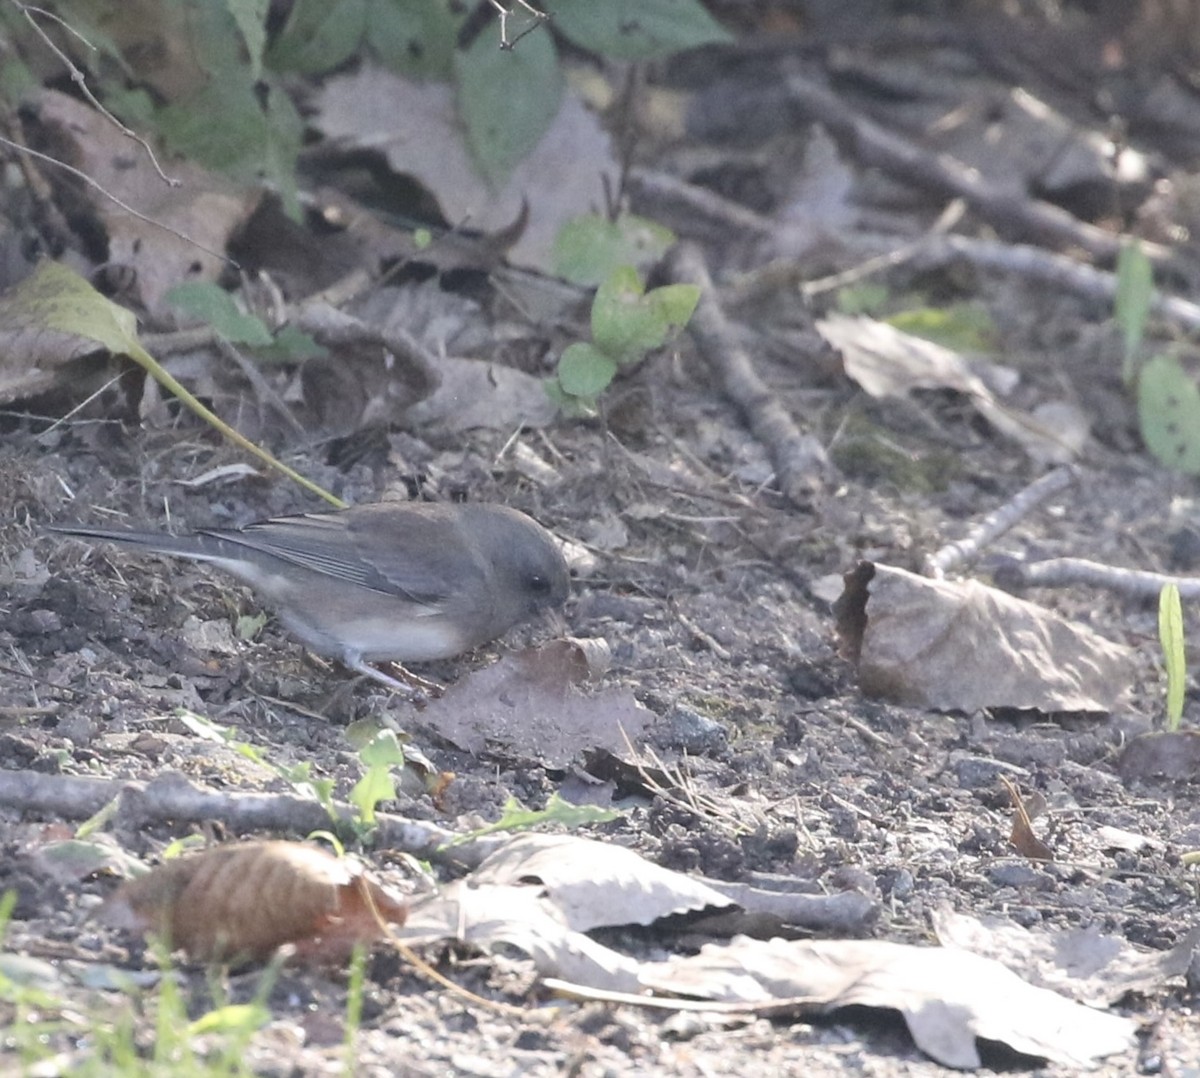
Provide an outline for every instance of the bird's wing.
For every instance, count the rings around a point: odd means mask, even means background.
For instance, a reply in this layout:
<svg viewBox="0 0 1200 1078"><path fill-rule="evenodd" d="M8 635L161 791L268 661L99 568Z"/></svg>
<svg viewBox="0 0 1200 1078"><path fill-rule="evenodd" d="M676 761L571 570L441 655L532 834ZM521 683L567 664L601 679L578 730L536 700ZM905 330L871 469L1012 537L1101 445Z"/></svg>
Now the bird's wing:
<svg viewBox="0 0 1200 1078"><path fill-rule="evenodd" d="M436 608L463 584L464 553L460 544L449 541L439 531L439 542L419 541L431 523L419 517L392 518L381 531L363 533L376 521L368 520L367 524L349 524L339 515L309 514L276 518L251 525L237 531L215 531L203 533L266 553L283 561L353 585ZM465 564L474 565L468 557Z"/></svg>

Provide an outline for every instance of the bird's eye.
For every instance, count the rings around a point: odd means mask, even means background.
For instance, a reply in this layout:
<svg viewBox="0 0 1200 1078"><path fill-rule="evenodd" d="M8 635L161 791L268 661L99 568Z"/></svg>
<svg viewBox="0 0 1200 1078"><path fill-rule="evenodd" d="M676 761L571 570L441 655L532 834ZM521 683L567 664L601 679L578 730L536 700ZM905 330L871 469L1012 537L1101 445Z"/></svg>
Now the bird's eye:
<svg viewBox="0 0 1200 1078"><path fill-rule="evenodd" d="M541 594L549 593L551 587L550 582L547 578L540 575L534 574L528 578L528 585L531 591Z"/></svg>

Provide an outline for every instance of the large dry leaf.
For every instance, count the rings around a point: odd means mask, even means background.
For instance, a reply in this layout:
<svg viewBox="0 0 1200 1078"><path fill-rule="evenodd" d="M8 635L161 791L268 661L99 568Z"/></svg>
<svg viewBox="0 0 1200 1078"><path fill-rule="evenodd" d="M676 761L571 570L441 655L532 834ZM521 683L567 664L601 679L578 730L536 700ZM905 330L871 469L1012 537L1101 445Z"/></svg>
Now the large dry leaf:
<svg viewBox="0 0 1200 1078"><path fill-rule="evenodd" d="M488 953L500 948L514 949L529 957L542 977L555 977L609 991L634 992L639 985L640 963L598 943L564 924L561 913L538 887L488 884L473 877L454 882L437 894L413 906L406 926L396 934L407 943L426 945L447 941L466 943Z"/></svg>
<svg viewBox="0 0 1200 1078"><path fill-rule="evenodd" d="M136 333L136 319L133 313L103 297L74 272L59 263L44 261L23 281L0 296L0 405L44 393L56 386L74 384L80 380L80 369L76 361L103 351L121 354Z"/></svg>
<svg viewBox="0 0 1200 1078"><path fill-rule="evenodd" d="M966 711L995 707L1080 712L1108 712L1118 707L1133 683L1135 669L1132 651L1044 608L978 582L931 580L888 565L864 563L846 576L846 588L836 605L842 652L856 661L862 690L904 705Z"/></svg>
<svg viewBox="0 0 1200 1078"><path fill-rule="evenodd" d="M523 427L532 428L545 427L556 419L559 410L547 395L542 379L516 369L480 360L442 356L435 363L441 384L433 394L407 411L405 419L418 426L435 425L440 430L458 431L480 428L510 431Z"/></svg>
<svg viewBox="0 0 1200 1078"><path fill-rule="evenodd" d="M735 904L703 883L653 864L630 849L571 835L519 835L489 856L469 878L456 882L413 908L401 938L424 944L445 940L466 942L488 952L501 946L515 948L532 959L540 974L607 991L629 992L638 990L641 964L594 941L584 934L593 928L635 924L648 925L666 917L695 912L729 910Z"/></svg>
<svg viewBox="0 0 1200 1078"><path fill-rule="evenodd" d="M736 907L734 903L710 887L687 876L655 865L629 848L568 835L529 835L516 838L486 859L473 876L475 882L493 884L537 884L569 928L582 932L618 925L649 925L664 917L704 910L720 911Z"/></svg>
<svg viewBox="0 0 1200 1078"><path fill-rule="evenodd" d="M1123 938L1104 935L1095 926L1064 931L1032 930L999 918L980 919L941 908L933 913L933 926L941 944L995 959L1033 983L1057 991L1081 1003L1097 1007L1113 1004L1132 991L1150 991L1161 987L1166 979L1184 976L1200 939L1200 928L1193 928L1178 945L1167 951L1141 952Z"/></svg>
<svg viewBox="0 0 1200 1078"><path fill-rule="evenodd" d="M113 924L155 933L197 961L255 961L264 959L283 944L294 943L300 956L332 961L347 956L356 942L370 942L386 934L385 923L402 924L407 910L404 903L365 875L361 865L352 859L339 858L313 845L273 840L220 846L166 862L150 873L120 888L106 903L105 916Z"/></svg>
<svg viewBox="0 0 1200 1078"><path fill-rule="evenodd" d="M590 675L587 651L576 642L561 639L539 648L504 656L501 660L458 681L421 713L421 721L464 750L477 753L488 747L556 767L566 766L586 751L601 748L616 753L641 740L655 716L626 690L604 689L587 696L577 687Z"/></svg>
<svg viewBox="0 0 1200 1078"><path fill-rule="evenodd" d="M513 261L542 269L550 268L554 240L565 221L603 206L604 177L615 183L619 171L606 132L573 92L566 92L558 115L533 152L518 164L501 191L492 191L478 173L465 142L452 88L447 84L411 81L372 65L364 65L353 73L327 80L317 97L314 123L327 138L340 140L346 147L372 148L384 153L394 171L413 176L436 197L444 215L452 224L487 231L501 230L519 218L525 205L529 208L529 224L510 252Z"/></svg>
<svg viewBox="0 0 1200 1078"><path fill-rule="evenodd" d="M67 148L72 164L150 221L138 218L87 186L82 189L108 233L109 262L134 268L137 278L135 289L146 309L158 313L165 292L185 280L216 280L226 265L220 256L233 232L246 220L260 197L260 191L235 186L231 181L188 162L171 162L170 174L181 186L170 188L154 170L144 153L111 123L83 101L55 91L42 91L35 100L39 121L54 129Z"/></svg>
<svg viewBox="0 0 1200 1078"><path fill-rule="evenodd" d="M874 397L902 396L916 389L950 389L967 395L977 410L997 431L1018 443L1035 459L1059 463L1067 463L1079 453L1088 436L1087 421L1077 409L1067 409L1060 402L1055 405L1053 422L1046 422L1001 404L981 378L973 372L962 356L947 348L868 317L833 314L817 323L819 333L842 354L846 374Z"/></svg>
<svg viewBox="0 0 1200 1078"><path fill-rule="evenodd" d="M702 998L762 1002L772 998L801 1000L825 1010L858 1004L900 1010L917 1045L942 1065L969 1069L981 1065L976 1038L1002 1042L1019 1052L1039 1056L1067 1066L1091 1067L1103 1058L1132 1048L1136 1026L1131 1020L1091 1009L1049 990L1030 985L998 962L954 949L914 946L881 941L760 941L738 936L728 945L707 945L698 955L669 962L647 971L643 979L646 988Z"/></svg>

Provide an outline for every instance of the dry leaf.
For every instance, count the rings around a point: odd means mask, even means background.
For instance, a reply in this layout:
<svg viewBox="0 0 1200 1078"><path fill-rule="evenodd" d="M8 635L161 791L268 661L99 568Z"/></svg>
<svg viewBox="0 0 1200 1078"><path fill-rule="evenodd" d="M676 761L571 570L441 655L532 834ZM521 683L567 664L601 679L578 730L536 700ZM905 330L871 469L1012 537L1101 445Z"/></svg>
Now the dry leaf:
<svg viewBox="0 0 1200 1078"><path fill-rule="evenodd" d="M981 583L931 580L891 566L864 562L846 577L846 589L835 605L842 653L857 664L862 691L911 706L969 711L995 707L1080 712L1108 712L1118 707L1134 682L1133 652L1043 608Z"/></svg>
<svg viewBox="0 0 1200 1078"><path fill-rule="evenodd" d="M344 958L356 943L373 941L386 933L383 923L403 924L406 904L366 876L360 864L350 858L339 858L315 846L302 843L271 841L230 844L165 862L147 875L120 888L106 904L105 914L112 923L157 934L196 961L262 961L282 944L293 943L302 957L324 961Z"/></svg>
<svg viewBox="0 0 1200 1078"><path fill-rule="evenodd" d="M488 884L473 877L455 882L427 900L414 904L407 925L398 935L409 944L426 945L447 941L463 942L489 953L499 948L514 949L529 957L542 977L556 977L613 991L634 991L638 987L641 964L564 925L561 914L538 887Z"/></svg>
<svg viewBox="0 0 1200 1078"><path fill-rule="evenodd" d="M53 130L61 141L58 157L67 154L73 165L149 219L176 231L187 239L129 213L89 187L80 189L107 231L109 262L130 267L136 272L135 291L147 309L158 314L164 292L187 279L215 281L226 266L220 256L234 232L248 218L261 194L254 189L237 187L227 179L188 162L171 162L170 173L182 185L169 188L143 154L108 120L88 104L67 94L46 90L36 96L37 120Z"/></svg>
<svg viewBox="0 0 1200 1078"><path fill-rule="evenodd" d="M406 421L416 426L436 425L439 429L458 431L479 428L510 430L521 427L536 428L545 427L557 417L558 409L546 393L542 379L513 368L480 360L442 356L435 362L441 385L427 398L409 408L405 416Z"/></svg>
<svg viewBox="0 0 1200 1078"><path fill-rule="evenodd" d="M1015 784L1005 776L1001 776L1000 781L1008 793L1013 806L1013 818L1009 842L1019 854L1030 860L1047 862L1054 860L1052 850L1035 835L1030 814Z"/></svg>
<svg viewBox="0 0 1200 1078"><path fill-rule="evenodd" d="M1113 1004L1130 991L1150 991L1160 988L1167 979L1184 976L1200 939L1200 927L1194 928L1173 949L1155 952L1140 951L1123 938L1103 935L1096 926L1067 930L1029 929L999 918L981 919L944 908L933 911L933 927L943 946L954 947L997 960L1032 983L1060 992L1081 1003L1101 1007Z"/></svg>
<svg viewBox="0 0 1200 1078"><path fill-rule="evenodd" d="M605 175L614 183L619 171L605 130L571 90L565 93L558 115L531 154L518 163L502 190L493 192L479 175L465 142L451 85L408 80L367 63L351 74L329 78L317 96L314 123L328 139L385 153L393 171L413 176L435 195L448 222L490 232L504 227L520 217L523 205L530 206L528 225L509 253L514 262L549 270L554 241L562 223L603 206Z"/></svg>
<svg viewBox="0 0 1200 1078"><path fill-rule="evenodd" d="M1066 464L1079 453L1088 435L1087 422L1080 411L1060 402L1053 414L1053 425L1001 404L961 355L945 347L868 317L833 314L817 323L817 329L830 344L841 352L846 373L873 397L903 396L915 389L950 389L967 395L977 410L997 431L1017 442L1035 459Z"/></svg>
<svg viewBox="0 0 1200 1078"><path fill-rule="evenodd" d="M760 941L738 936L728 945L708 945L698 955L647 968L643 981L647 988L703 998L763 1002L771 998L801 1000L823 1010L854 1005L890 1008L901 1012L917 1046L940 1063L960 1069L980 1066L976 1038L1003 1042L1018 1052L1039 1056L1067 1066L1089 1067L1105 1056L1129 1050L1134 1045L1134 1021L1094 1010L1046 989L1030 985L998 962L959 950L875 941Z"/></svg>
<svg viewBox="0 0 1200 1078"><path fill-rule="evenodd" d="M623 847L573 836L528 834L516 837L488 857L473 874L414 906L401 938L423 944L455 939L489 951L501 946L516 948L531 958L542 977L553 977L608 991L635 991L639 986L640 963L600 944L583 934L595 928L634 924L648 925L666 917L698 911L722 911L736 908L733 902L699 881L660 867Z"/></svg>
<svg viewBox="0 0 1200 1078"><path fill-rule="evenodd" d="M626 690L606 689L587 696L577 688L593 672L592 657L576 642L561 639L539 648L507 655L497 662L458 681L422 712L420 720L446 739L467 751L478 753L490 744L504 752L537 760L551 767L565 766L585 752L598 748L620 753L629 741L640 742L654 716Z"/></svg>
<svg viewBox="0 0 1200 1078"><path fill-rule="evenodd" d="M479 883L497 884L538 883L567 926L576 931L630 924L648 925L665 917L704 910L717 911L733 909L736 904L710 887L683 874L660 867L625 847L573 836L529 834L514 839L484 861L472 878Z"/></svg>

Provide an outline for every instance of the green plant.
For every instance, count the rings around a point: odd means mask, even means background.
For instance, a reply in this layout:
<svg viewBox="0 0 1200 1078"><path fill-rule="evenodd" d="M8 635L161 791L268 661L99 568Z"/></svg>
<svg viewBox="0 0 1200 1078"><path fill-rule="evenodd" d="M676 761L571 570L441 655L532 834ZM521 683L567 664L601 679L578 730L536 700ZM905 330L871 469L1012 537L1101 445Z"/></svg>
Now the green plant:
<svg viewBox="0 0 1200 1078"><path fill-rule="evenodd" d="M1158 617L1159 635L1167 678L1167 689L1165 726L1168 731L1175 732L1181 727L1186 681L1186 669L1182 607L1178 586L1172 582L1160 590Z"/></svg>
<svg viewBox="0 0 1200 1078"><path fill-rule="evenodd" d="M213 281L188 281L172 287L165 295L165 299L180 311L208 325L218 334L232 344L244 346L260 359L296 361L327 355L327 350L295 326L289 324L274 332L256 315L243 312L232 295Z"/></svg>
<svg viewBox="0 0 1200 1078"><path fill-rule="evenodd" d="M1114 319L1122 333L1123 349L1122 374L1125 382L1135 393L1140 431L1145 447L1164 465L1189 475L1200 475L1200 391L1195 370L1184 365L1181 348L1174 347L1142 359L1145 329L1154 300L1153 271L1149 260L1136 241L1123 247L1118 260Z"/></svg>
<svg viewBox="0 0 1200 1078"><path fill-rule="evenodd" d="M223 744L247 759L271 770L290 785L298 795L316 800L326 811L335 825L340 818L333 797L334 779L318 779L313 776L311 763L307 761L291 766L274 763L263 749L240 739L232 727L224 727L204 717L181 708L175 715L192 733L211 742Z"/></svg>
<svg viewBox="0 0 1200 1078"><path fill-rule="evenodd" d="M55 972L0 949L0 1023L5 1029L5 1062L17 1062L17 1069L4 1068L4 1074L69 1073L84 1078L247 1078L252 1073L245 1056L250 1041L271 1016L266 1003L278 969L270 966L260 979L253 999L244 1005L224 1002L214 981L213 996L218 1004L194 1020L189 1020L188 1004L178 976L165 955L159 954L160 969L148 992L124 972L105 991L65 992L68 982ZM9 893L0 900L0 945L15 897ZM139 1015L153 1021L154 1035L148 1050L144 1027L139 1030Z"/></svg>
<svg viewBox="0 0 1200 1078"><path fill-rule="evenodd" d="M405 760L403 751L393 731L385 729L377 732L359 751L359 758L365 769L363 775L351 790L349 800L358 812L351 822L360 840L366 840L375 829L376 809L381 802L394 799L397 795L392 769L403 767Z"/></svg>
<svg viewBox="0 0 1200 1078"><path fill-rule="evenodd" d="M451 848L468 843L484 836L499 833L526 831L545 824L554 824L571 830L584 825L608 822L621 816L618 810L601 808L597 806L571 804L556 793L550 797L545 808L541 810L529 810L512 797L507 800L499 820L476 830L459 836L447 844L444 848Z"/></svg>
<svg viewBox="0 0 1200 1078"><path fill-rule="evenodd" d="M554 273L581 286L597 287L622 266L630 265L642 269L656 262L676 240L672 231L649 219L630 213L621 213L615 220L596 214L585 214L571 220L561 227L555 239L553 262Z"/></svg>
<svg viewBox="0 0 1200 1078"><path fill-rule="evenodd" d="M591 308L591 342L575 342L566 348L560 357L554 378L547 382L547 393L569 414L589 414L594 412L600 394L607 388L621 368L635 365L650 351L664 344L672 330L685 326L695 309L700 293L698 286L684 284L668 285L646 292L638 271L630 266L620 266L611 272L598 289Z"/></svg>
<svg viewBox="0 0 1200 1078"><path fill-rule="evenodd" d="M557 113L566 86L557 49L544 21L515 6L506 19L513 48L501 49L500 19L466 25L473 6L436 0L294 0L281 27L268 38L268 0L185 0L149 5L110 0L76 0L48 5L52 12L15 3L0 5L0 97L13 104L36 83L50 48L38 30L49 26L107 108L142 134L158 133L169 149L234 176L268 180L295 213L297 207L295 169L305 125L284 86L287 76L324 74L364 54L403 76L451 82L468 144L481 175L497 186L540 139ZM558 35L584 51L623 60L647 60L730 37L697 0L549 0L544 4ZM173 60L150 67L147 57ZM74 32L62 35L57 20Z"/></svg>
<svg viewBox="0 0 1200 1078"><path fill-rule="evenodd" d="M103 296L87 281L64 264L48 260L40 263L31 275L0 296L0 323L15 324L63 336L71 341L92 342L114 354L127 356L193 412L241 448L338 508L345 508L345 503L316 485L226 424L164 369L141 343L137 335L137 320L134 314Z"/></svg>
<svg viewBox="0 0 1200 1078"><path fill-rule="evenodd" d="M1114 306L1114 318L1122 333L1123 345L1122 375L1127 386L1134 385L1139 369L1139 356L1152 301L1154 289L1152 265L1139 244L1134 240L1122 247L1117 262L1117 287Z"/></svg>

